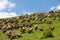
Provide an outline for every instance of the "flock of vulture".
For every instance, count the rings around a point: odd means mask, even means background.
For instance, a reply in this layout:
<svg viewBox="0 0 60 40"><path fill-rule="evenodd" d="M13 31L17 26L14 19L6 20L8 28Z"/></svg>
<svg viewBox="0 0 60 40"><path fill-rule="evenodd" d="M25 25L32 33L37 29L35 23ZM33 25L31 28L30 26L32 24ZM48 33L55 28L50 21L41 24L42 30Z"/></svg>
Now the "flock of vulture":
<svg viewBox="0 0 60 40"><path fill-rule="evenodd" d="M35 13L28 15L29 14L18 16L19 17L14 17L2 19L0 19L0 31L1 29L3 33L7 35L6 36L12 40L13 39L19 37L17 38L23 37L22 34L25 33L26 33L26 28L30 28L27 30L27 33L33 33L33 30L37 30L44 31L43 28L36 24L53 24L52 21L49 20L48 22L46 19L48 17L53 19L51 20L60 20L60 13L59 15L60 12L56 13L58 12L56 11L57 12L51 11L48 13ZM19 29L21 33L15 32L14 33L10 31L14 29ZM33 23L32 24L33 20L40 21L40 22ZM50 29L53 30L54 28L54 26L51 26ZM23 22L27 22L27 24L25 23ZM54 14L57 13L57 15ZM36 17L36 15L37 15L37 16ZM31 20L32 20L32 21L31 22Z"/></svg>

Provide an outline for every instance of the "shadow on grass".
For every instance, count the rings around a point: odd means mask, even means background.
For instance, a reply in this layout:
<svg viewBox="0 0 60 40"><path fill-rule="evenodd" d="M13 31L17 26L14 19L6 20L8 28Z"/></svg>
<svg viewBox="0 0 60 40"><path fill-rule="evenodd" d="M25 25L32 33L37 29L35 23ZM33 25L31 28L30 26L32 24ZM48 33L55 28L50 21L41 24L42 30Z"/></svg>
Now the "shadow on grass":
<svg viewBox="0 0 60 40"><path fill-rule="evenodd" d="M55 36L50 36L52 37L41 37L40 39L52 38Z"/></svg>

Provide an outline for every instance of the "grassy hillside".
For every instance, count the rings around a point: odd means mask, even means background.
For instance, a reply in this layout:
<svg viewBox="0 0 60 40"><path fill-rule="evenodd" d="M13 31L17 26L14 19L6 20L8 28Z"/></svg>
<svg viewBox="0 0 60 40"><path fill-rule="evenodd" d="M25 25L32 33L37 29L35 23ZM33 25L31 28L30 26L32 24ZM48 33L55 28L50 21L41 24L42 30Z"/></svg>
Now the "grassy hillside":
<svg viewBox="0 0 60 40"><path fill-rule="evenodd" d="M4 18L4 19L0 19L0 40L10 40L10 38L7 37L6 34L5 34L6 32L5 33L2 32L2 28L5 26L7 27L8 25L12 25L12 24L15 25L15 27L12 30L7 30L7 31L11 31L12 33L17 32L20 33L22 36L21 38L14 38L13 40L60 40L60 11L55 11L54 13L53 11L47 12L47 13L45 12L45 13L33 13L34 14L28 15L27 13L26 15L17 16L18 17ZM54 37L47 37L47 38L43 38L41 39L41 37L43 36L43 33L44 31L41 31L39 29L36 30L34 29L34 25L38 25L39 27L42 27L43 29L48 29L50 26L54 26L54 30L52 31L52 33ZM20 29L19 29L20 27L17 27L18 25L22 25L23 24L25 25L24 28L25 28L25 33L21 33ZM29 28L33 28L33 32L32 33L28 33ZM27 26L28 24L32 24L32 26L31 27ZM16 26L17 25L17 26Z"/></svg>

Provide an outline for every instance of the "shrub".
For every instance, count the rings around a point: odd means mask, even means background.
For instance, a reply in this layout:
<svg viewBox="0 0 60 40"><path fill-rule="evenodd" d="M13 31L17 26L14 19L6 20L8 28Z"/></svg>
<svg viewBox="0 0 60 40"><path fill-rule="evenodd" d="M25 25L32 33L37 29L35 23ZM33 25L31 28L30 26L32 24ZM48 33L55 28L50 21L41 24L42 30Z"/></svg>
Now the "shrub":
<svg viewBox="0 0 60 40"><path fill-rule="evenodd" d="M44 37L46 38L47 37L53 37L52 30L48 29L46 29L45 31L44 29L43 36Z"/></svg>

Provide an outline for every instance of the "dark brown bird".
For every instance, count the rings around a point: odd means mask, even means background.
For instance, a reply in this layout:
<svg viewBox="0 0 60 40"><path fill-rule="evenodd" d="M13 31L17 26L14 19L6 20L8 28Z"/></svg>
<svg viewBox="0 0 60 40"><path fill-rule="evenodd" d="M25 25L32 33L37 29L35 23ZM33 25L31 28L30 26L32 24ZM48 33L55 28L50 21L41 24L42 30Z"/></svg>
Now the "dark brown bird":
<svg viewBox="0 0 60 40"><path fill-rule="evenodd" d="M33 32L33 28L30 28L28 31L28 33L32 33Z"/></svg>
<svg viewBox="0 0 60 40"><path fill-rule="evenodd" d="M12 32L11 31L7 31L6 34L9 38L12 36Z"/></svg>
<svg viewBox="0 0 60 40"><path fill-rule="evenodd" d="M8 25L7 28L7 30L12 30L12 26Z"/></svg>
<svg viewBox="0 0 60 40"><path fill-rule="evenodd" d="M54 30L54 26L52 26L48 29L53 30Z"/></svg>
<svg viewBox="0 0 60 40"><path fill-rule="evenodd" d="M20 24L20 28L25 27L25 24Z"/></svg>
<svg viewBox="0 0 60 40"><path fill-rule="evenodd" d="M16 35L15 34L11 34L10 39L12 40L16 38Z"/></svg>
<svg viewBox="0 0 60 40"><path fill-rule="evenodd" d="M32 24L28 24L27 26L32 27L33 25Z"/></svg>
<svg viewBox="0 0 60 40"><path fill-rule="evenodd" d="M38 25L33 26L35 27L35 31L36 30L38 29Z"/></svg>
<svg viewBox="0 0 60 40"><path fill-rule="evenodd" d="M40 31L44 31L42 27L39 27L39 29Z"/></svg>
<svg viewBox="0 0 60 40"><path fill-rule="evenodd" d="M21 27L23 28L20 28L20 31L23 33L25 33L26 30L25 27Z"/></svg>
<svg viewBox="0 0 60 40"><path fill-rule="evenodd" d="M19 33L15 32L14 33L18 38L23 36Z"/></svg>
<svg viewBox="0 0 60 40"><path fill-rule="evenodd" d="M49 13L54 13L54 11L50 11Z"/></svg>
<svg viewBox="0 0 60 40"><path fill-rule="evenodd" d="M6 31L6 26L5 26L1 28L1 29L4 34L7 30Z"/></svg>
<svg viewBox="0 0 60 40"><path fill-rule="evenodd" d="M53 22L51 21L47 21L46 24L51 24Z"/></svg>

